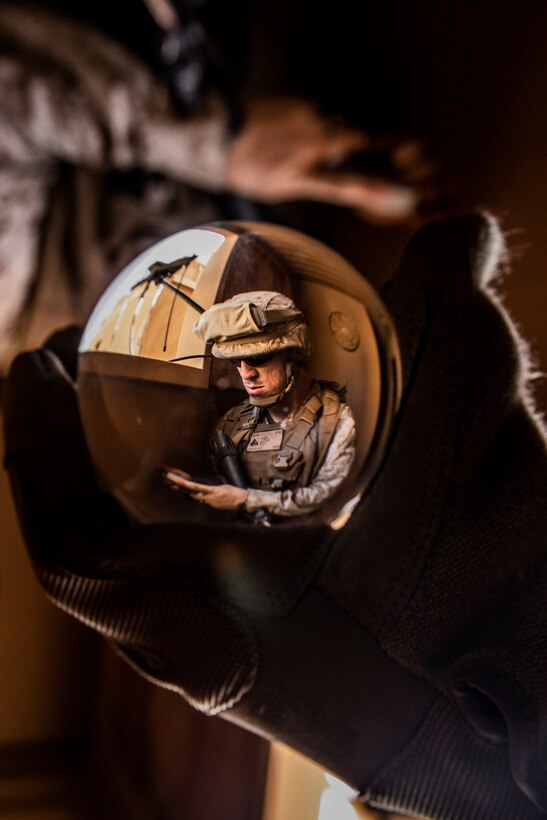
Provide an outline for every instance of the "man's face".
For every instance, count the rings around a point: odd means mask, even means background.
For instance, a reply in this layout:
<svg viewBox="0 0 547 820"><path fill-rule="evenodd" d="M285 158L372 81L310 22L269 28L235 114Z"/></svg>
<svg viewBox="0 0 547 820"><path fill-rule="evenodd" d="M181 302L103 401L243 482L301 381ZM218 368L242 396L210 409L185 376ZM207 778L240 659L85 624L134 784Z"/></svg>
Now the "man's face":
<svg viewBox="0 0 547 820"><path fill-rule="evenodd" d="M261 357L251 357L247 359L241 359L237 368L245 389L250 396L264 398L274 396L285 388L287 383L286 366L286 353L282 351L274 354L264 362L260 362Z"/></svg>

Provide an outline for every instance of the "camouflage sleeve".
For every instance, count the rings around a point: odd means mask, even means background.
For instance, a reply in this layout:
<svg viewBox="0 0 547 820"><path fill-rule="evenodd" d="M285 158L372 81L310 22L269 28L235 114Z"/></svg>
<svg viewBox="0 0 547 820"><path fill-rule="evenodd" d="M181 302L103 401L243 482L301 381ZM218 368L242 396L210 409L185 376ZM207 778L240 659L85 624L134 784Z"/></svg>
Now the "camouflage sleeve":
<svg viewBox="0 0 547 820"><path fill-rule="evenodd" d="M202 116L183 120L174 113L165 88L158 83L146 66L120 46L82 23L45 12L6 5L0 8L0 45L7 43L7 48L0 48L0 90L1 94L0 153L8 161L26 165L41 165L49 159L58 159L92 168L144 168L199 187L216 190L223 189L225 174L226 115L219 102Z"/></svg>
<svg viewBox="0 0 547 820"><path fill-rule="evenodd" d="M219 106L204 116L183 121L172 112L166 91L142 63L114 42L84 24L46 12L42 7L33 9L0 4L0 254L0 270L4 286L0 306L0 372L11 359L18 346L33 346L53 328L82 317L83 310L74 311L74 301L60 274L50 273L56 288L55 299L32 309L39 317L38 324L21 325L20 320L43 254L45 230L49 231L47 254L56 254L56 242L61 243L58 215L63 219L64 190L57 182L60 163L95 173L113 169L159 171L172 180L211 190L223 189L225 174L225 114ZM106 275L100 258L101 244L111 239L92 236L79 260L85 268L86 287L93 276ZM111 234L125 230L123 213L116 228L108 227ZM96 204L90 199L89 214Z"/></svg>
<svg viewBox="0 0 547 820"><path fill-rule="evenodd" d="M273 514L288 517L312 512L332 496L348 474L355 456L355 439L356 431L354 418L348 405L343 404L337 427L323 463L309 485L291 490L278 491L248 490L245 506L250 513L263 507Z"/></svg>

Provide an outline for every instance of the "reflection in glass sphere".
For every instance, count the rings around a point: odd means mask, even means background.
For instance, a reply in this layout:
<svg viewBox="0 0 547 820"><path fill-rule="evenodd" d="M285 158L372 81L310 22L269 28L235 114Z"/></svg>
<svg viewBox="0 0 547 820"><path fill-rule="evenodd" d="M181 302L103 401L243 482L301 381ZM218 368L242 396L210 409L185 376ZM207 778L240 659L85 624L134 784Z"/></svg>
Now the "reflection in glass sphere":
<svg viewBox="0 0 547 820"><path fill-rule="evenodd" d="M290 296L306 316L312 335L313 349L308 368L311 376L347 387L347 399L357 423L357 454L350 475L320 512L300 517L302 523L318 519L336 528L342 526L376 471L400 397L400 358L393 324L372 287L347 261L321 243L291 229L262 223L225 222L182 231L161 241L141 255L118 275L99 301L86 326L80 347L78 387L82 420L99 479L138 521L149 522L222 519L230 514L214 511L179 493L170 492L160 475L163 465L176 466L196 477L205 477L211 468L209 445L211 434L223 413L246 398L236 369L228 362L210 357L208 346L193 333L193 325L203 310L238 293L253 290L276 290Z"/></svg>

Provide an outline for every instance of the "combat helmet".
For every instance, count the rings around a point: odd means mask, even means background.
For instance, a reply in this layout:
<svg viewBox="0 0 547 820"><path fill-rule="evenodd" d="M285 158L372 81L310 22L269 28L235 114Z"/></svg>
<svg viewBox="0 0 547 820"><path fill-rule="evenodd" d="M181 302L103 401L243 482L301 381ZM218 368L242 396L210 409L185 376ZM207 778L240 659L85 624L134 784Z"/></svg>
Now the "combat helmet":
<svg viewBox="0 0 547 820"><path fill-rule="evenodd" d="M276 291L251 291L237 294L224 302L215 304L203 313L193 327L194 332L201 340L212 344L212 355L220 359L234 359L271 354L286 350L292 352L287 361L287 377L285 386L281 392L266 398L250 397L251 403L261 406L273 406L293 388L299 364L311 353L311 341L309 329L303 314L289 297Z"/></svg>

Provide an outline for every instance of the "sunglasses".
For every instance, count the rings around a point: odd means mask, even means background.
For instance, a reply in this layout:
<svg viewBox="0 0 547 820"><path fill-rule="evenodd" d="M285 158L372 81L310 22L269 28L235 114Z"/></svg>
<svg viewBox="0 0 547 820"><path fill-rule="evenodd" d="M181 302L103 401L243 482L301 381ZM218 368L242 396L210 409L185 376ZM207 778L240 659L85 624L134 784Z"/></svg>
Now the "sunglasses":
<svg viewBox="0 0 547 820"><path fill-rule="evenodd" d="M240 358L236 358L230 359L231 364L232 364L236 367L240 367L242 362L248 365L248 366L258 368L266 364L277 354L272 353L270 354L266 354L251 356Z"/></svg>

